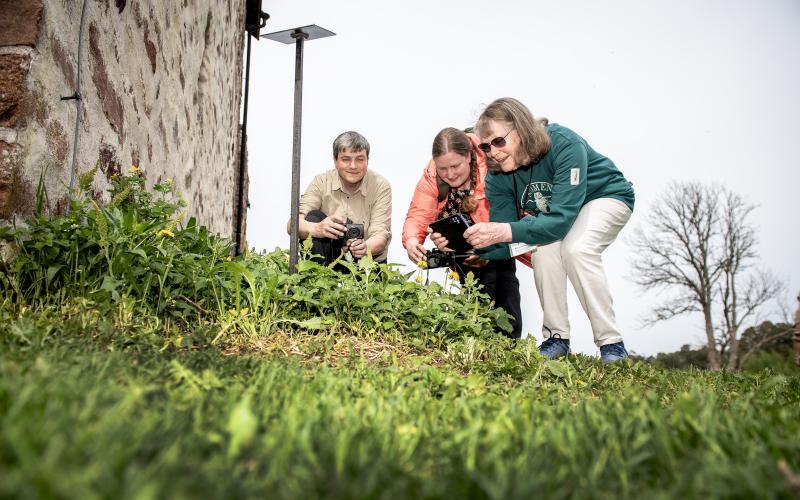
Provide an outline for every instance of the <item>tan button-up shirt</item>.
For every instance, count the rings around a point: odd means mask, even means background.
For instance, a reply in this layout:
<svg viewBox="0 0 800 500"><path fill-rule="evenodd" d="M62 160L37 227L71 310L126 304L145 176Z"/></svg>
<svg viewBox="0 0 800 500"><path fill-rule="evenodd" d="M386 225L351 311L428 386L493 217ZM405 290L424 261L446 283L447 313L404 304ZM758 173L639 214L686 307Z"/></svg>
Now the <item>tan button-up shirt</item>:
<svg viewBox="0 0 800 500"><path fill-rule="evenodd" d="M350 194L344 191L342 187L341 178L335 168L315 176L300 200L299 211L301 219L311 210L320 210L328 216L338 215L355 223L364 224L365 241L375 235L385 236L387 243L384 251L378 255L373 255L373 259L380 261L387 258L389 243L391 239L391 188L387 180L371 170L367 170L364 178L355 193Z"/></svg>

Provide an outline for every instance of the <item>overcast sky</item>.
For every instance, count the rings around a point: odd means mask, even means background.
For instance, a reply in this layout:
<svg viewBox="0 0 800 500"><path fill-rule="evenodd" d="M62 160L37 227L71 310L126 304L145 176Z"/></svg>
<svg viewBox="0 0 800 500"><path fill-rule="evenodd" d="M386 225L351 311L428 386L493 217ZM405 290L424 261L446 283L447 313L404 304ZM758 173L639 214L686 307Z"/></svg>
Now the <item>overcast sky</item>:
<svg viewBox="0 0 800 500"><path fill-rule="evenodd" d="M432 139L441 128L471 126L484 106L496 98L508 95L522 100L534 113L575 130L600 152L611 158L634 185L637 201L633 219L604 256L618 318L628 349L645 354L678 350L682 344L700 345L704 340L701 317L689 317L643 329L641 319L659 298L654 294L644 294L628 279L631 250L623 240L643 221L653 201L664 193L670 180L721 182L758 206L751 219L759 230L762 264L787 281L787 308L800 288L800 158L800 0L538 1L414 1L410 2L265 0L263 8L271 16L262 34L316 23L338 35L310 42L305 46L301 193L316 174L333 167L331 143L340 132L352 129L363 133L372 146L369 167L386 177L393 187L393 234L388 260L412 267L401 244L400 234L413 189L430 156ZM285 227L290 208L295 47L264 39L253 43L248 131L251 210L248 219L248 244L257 249L289 248ZM519 266L525 331L541 337L541 312L530 269ZM570 288L573 351L597 354L586 317Z"/></svg>

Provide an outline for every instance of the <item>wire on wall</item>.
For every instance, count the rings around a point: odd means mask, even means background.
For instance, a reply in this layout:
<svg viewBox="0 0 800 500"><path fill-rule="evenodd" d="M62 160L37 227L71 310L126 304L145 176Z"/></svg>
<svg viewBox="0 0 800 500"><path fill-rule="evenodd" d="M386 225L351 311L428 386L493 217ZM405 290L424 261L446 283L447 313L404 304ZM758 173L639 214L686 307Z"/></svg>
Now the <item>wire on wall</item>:
<svg viewBox="0 0 800 500"><path fill-rule="evenodd" d="M82 66L81 61L83 52L82 48L85 29L85 22L87 6L87 0L83 0L81 11L77 55L76 59L77 69L77 74L75 94L70 98L75 100L76 104L76 114L73 143L73 154L69 185L70 189L69 197L72 197L72 190L74 189L77 177L77 155L79 140L80 121L82 109L82 95L81 70Z"/></svg>

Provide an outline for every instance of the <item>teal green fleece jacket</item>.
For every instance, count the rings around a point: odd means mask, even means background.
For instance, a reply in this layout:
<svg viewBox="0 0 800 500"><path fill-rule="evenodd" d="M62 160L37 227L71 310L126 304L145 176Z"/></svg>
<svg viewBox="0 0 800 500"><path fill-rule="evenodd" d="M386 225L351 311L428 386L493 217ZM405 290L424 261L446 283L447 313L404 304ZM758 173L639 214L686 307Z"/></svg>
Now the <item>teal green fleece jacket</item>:
<svg viewBox="0 0 800 500"><path fill-rule="evenodd" d="M510 223L513 242L522 242L530 244L545 244L562 240L570 229L583 205L595 199L610 198L620 200L633 210L635 198L633 188L611 160L593 150L585 140L573 131L557 124L551 124L546 127L551 139L551 148L537 163L523 166L512 172L492 172L486 176L486 194L490 204L490 221ZM492 260L508 259L510 255L507 242L478 250L481 257Z"/></svg>

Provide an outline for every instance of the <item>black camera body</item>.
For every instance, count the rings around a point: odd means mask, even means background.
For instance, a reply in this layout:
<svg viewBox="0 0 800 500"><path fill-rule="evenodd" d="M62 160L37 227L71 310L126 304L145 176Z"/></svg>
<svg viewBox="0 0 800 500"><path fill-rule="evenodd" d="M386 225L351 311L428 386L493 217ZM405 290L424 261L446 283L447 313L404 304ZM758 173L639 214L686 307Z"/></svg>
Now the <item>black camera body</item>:
<svg viewBox="0 0 800 500"><path fill-rule="evenodd" d="M426 251L425 256L428 269L433 269L445 267L449 267L453 264L455 264L457 259L462 259L470 256L473 254L462 254L450 251L444 251L437 249Z"/></svg>
<svg viewBox="0 0 800 500"><path fill-rule="evenodd" d="M346 240L355 239L364 239L364 225L355 223L349 221L344 224L346 229L344 234L340 238Z"/></svg>

